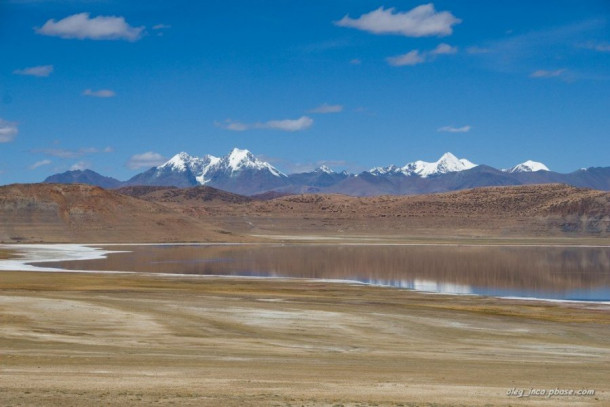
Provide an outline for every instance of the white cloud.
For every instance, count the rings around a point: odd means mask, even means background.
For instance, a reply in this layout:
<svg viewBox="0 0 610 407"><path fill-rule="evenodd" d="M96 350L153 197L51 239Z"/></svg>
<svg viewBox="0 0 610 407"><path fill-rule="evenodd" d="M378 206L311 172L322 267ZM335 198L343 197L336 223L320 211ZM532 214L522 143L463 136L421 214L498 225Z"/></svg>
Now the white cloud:
<svg viewBox="0 0 610 407"><path fill-rule="evenodd" d="M126 166L131 169L149 168L157 166L163 164L167 160L161 154L153 152L146 152L141 154L135 154L127 161Z"/></svg>
<svg viewBox="0 0 610 407"><path fill-rule="evenodd" d="M434 50L430 51L431 56L432 55L445 55L456 54L458 50L457 51L457 47L454 47L449 45L445 43L440 43Z"/></svg>
<svg viewBox="0 0 610 407"><path fill-rule="evenodd" d="M299 118L294 120L289 119L281 120L274 120L264 123L262 128L267 128L274 129L291 132L304 130L312 126L314 120L306 116L303 116Z"/></svg>
<svg viewBox="0 0 610 407"><path fill-rule="evenodd" d="M86 161L79 161L71 166L70 169L72 171L76 171L80 170L81 171L91 167L91 163L90 163Z"/></svg>
<svg viewBox="0 0 610 407"><path fill-rule="evenodd" d="M434 50L421 52L418 50L412 50L405 54L385 58L389 65L394 66L411 66L434 60L439 55L452 55L458 52L457 48L445 43L441 43Z"/></svg>
<svg viewBox="0 0 610 407"><path fill-rule="evenodd" d="M157 37L158 35L159 37L164 35L165 30L171 28L171 25L163 24L159 24L152 26L152 28L156 33Z"/></svg>
<svg viewBox="0 0 610 407"><path fill-rule="evenodd" d="M350 64L355 65L359 65L363 62L359 59L357 58L353 58L355 59L350 60Z"/></svg>
<svg viewBox="0 0 610 407"><path fill-rule="evenodd" d="M338 113L342 111L344 106L340 105L330 105L326 103L323 104L309 111L310 113L325 114L334 113Z"/></svg>
<svg viewBox="0 0 610 407"><path fill-rule="evenodd" d="M116 94L114 91L107 89L102 89L95 91L94 91L90 89L86 89L82 94L86 96L96 97L101 98L110 98L116 96Z"/></svg>
<svg viewBox="0 0 610 407"><path fill-rule="evenodd" d="M38 66L19 69L13 71L14 74L31 76L42 77L48 77L53 71L53 65L41 65L43 66Z"/></svg>
<svg viewBox="0 0 610 407"><path fill-rule="evenodd" d="M236 131L245 131L252 128L255 128L256 124L247 124L231 120L232 119L228 119L223 123L216 121L213 123L218 127L219 127L223 128L227 130Z"/></svg>
<svg viewBox="0 0 610 407"><path fill-rule="evenodd" d="M458 127L448 126L444 126L436 130L439 132L461 133L466 133L470 131L472 127L469 125L464 125L466 126Z"/></svg>
<svg viewBox="0 0 610 407"><path fill-rule="evenodd" d="M242 123L228 119L223 123L215 122L215 125L224 129L234 131L244 131L252 129L272 129L291 132L301 131L313 126L314 120L307 116L303 116L297 119L271 120L263 123L259 122L255 123Z"/></svg>
<svg viewBox="0 0 610 407"><path fill-rule="evenodd" d="M408 53L392 57L385 58L388 63L393 66L411 66L419 64L425 62L425 57L421 54L420 54L419 50L413 50Z"/></svg>
<svg viewBox="0 0 610 407"><path fill-rule="evenodd" d="M51 19L46 22L42 27L36 29L36 33L44 35L60 37L66 39L118 40L136 41L140 39L144 31L145 27L132 27L125 21L124 17L116 16L98 16L91 19L89 13L79 13L64 18L58 21Z"/></svg>
<svg viewBox="0 0 610 407"><path fill-rule="evenodd" d="M35 163L29 166L29 169L32 170L39 168L39 167L51 164L53 162L50 160L46 159L44 160L38 161Z"/></svg>
<svg viewBox="0 0 610 407"><path fill-rule="evenodd" d="M359 18L351 19L348 14L334 24L343 27L349 27L377 34L392 34L412 37L435 36L444 36L452 34L452 26L462 21L447 11L440 12L436 12L432 3L416 7L407 12L396 12L395 8L384 9L383 7L362 15Z"/></svg>
<svg viewBox="0 0 610 407"><path fill-rule="evenodd" d="M568 70L564 69L558 69L560 70L555 70L551 71L547 70L538 70L531 73L530 76L532 78L548 78L559 77L563 75Z"/></svg>
<svg viewBox="0 0 610 407"><path fill-rule="evenodd" d="M0 143L5 143L13 141L18 133L18 126L16 122L11 122L0 118Z"/></svg>

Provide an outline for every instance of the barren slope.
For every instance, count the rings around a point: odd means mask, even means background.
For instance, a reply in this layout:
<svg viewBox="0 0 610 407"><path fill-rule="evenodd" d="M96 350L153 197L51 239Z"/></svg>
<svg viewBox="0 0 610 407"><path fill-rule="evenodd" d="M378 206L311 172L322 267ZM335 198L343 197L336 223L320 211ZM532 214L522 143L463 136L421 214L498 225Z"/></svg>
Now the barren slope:
<svg viewBox="0 0 610 407"><path fill-rule="evenodd" d="M205 186L198 186L190 188L186 188L150 186L130 186L121 188L115 191L122 194L144 199L148 201L168 203L173 202L205 203L206 202L217 201L233 203L243 203L250 202L252 199L248 197Z"/></svg>
<svg viewBox="0 0 610 407"><path fill-rule="evenodd" d="M51 242L113 242L136 241L207 241L230 240L231 236L223 233L200 218L190 217L165 206L137 199L88 185L33 184L26 185L17 184L0 187L0 241L7 242L23 241L28 242L42 241Z"/></svg>
<svg viewBox="0 0 610 407"><path fill-rule="evenodd" d="M318 230L329 232L396 233L404 234L461 235L471 236L480 234L505 235L579 235L610 236L610 193L557 184L509 187L488 187L449 193L413 196L352 197L340 195L295 195L237 205L208 205L209 215L223 220L235 228L240 228L239 219L244 219L243 228L270 232L279 231L288 232L297 228L311 232Z"/></svg>
<svg viewBox="0 0 610 407"><path fill-rule="evenodd" d="M210 206L229 204L245 204L252 200L248 197L220 190L212 187L200 186L185 188L158 186L129 186L115 190L119 193L147 201L161 204L190 216L209 219L209 214L206 208Z"/></svg>
<svg viewBox="0 0 610 407"><path fill-rule="evenodd" d="M332 234L341 236L352 234L448 237L523 236L581 236L610 237L610 193L559 185L481 188L451 193L411 196L352 197L340 195L295 195L266 200L256 200L207 187L181 188L132 187L115 192L84 185L31 184L0 187L0 241L93 242L159 241L223 241L248 240L222 231L246 235L269 234L284 235Z"/></svg>

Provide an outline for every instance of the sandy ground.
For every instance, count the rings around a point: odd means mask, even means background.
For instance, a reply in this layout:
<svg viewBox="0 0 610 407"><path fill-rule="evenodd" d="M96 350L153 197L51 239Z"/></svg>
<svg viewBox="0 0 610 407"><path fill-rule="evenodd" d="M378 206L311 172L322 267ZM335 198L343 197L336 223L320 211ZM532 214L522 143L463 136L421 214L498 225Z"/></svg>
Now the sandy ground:
<svg viewBox="0 0 610 407"><path fill-rule="evenodd" d="M604 406L610 403L610 305L516 301L470 296L443 296L378 287L299 280L163 277L157 276L19 272L0 271L0 406L127 406L150 405L207 406L524 406ZM529 393L530 389L595 390L594 396L515 397L506 394L512 388Z"/></svg>

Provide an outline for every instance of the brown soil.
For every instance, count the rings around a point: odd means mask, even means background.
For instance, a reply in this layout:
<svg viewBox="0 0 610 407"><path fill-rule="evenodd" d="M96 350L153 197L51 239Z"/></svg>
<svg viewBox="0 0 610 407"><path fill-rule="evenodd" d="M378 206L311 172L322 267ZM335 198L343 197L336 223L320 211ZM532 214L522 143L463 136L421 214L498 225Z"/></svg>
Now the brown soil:
<svg viewBox="0 0 610 407"><path fill-rule="evenodd" d="M0 242L75 242L192 241L230 241L235 238L230 234L202 219L185 215L163 205L134 198L96 187L84 185L27 184L0 187Z"/></svg>
<svg viewBox="0 0 610 407"><path fill-rule="evenodd" d="M432 295L393 289L303 281L155 277L139 275L92 275L61 273L3 272L0 282L0 347L3 353L0 374L0 405L89 406L109 405L116 406L173 405L190 406L448 406L600 406L610 404L609 306L500 300L491 298ZM517 398L506 394L509 389L593 389L596 395Z"/></svg>

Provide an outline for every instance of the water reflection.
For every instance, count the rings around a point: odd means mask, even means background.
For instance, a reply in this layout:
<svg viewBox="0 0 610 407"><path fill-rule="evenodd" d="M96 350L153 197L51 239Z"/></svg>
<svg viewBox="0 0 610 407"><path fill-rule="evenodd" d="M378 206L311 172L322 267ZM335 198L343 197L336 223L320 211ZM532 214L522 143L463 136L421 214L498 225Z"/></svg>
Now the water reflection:
<svg viewBox="0 0 610 407"><path fill-rule="evenodd" d="M610 300L610 248L512 247L466 246L301 245L254 245L194 246L125 246L109 249L128 250L132 252L112 254L107 259L65 262L61 266L69 269L112 270L165 273L246 276L287 277L345 280L353 280L373 284L435 292L584 300Z"/></svg>

